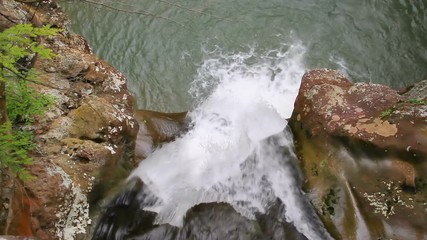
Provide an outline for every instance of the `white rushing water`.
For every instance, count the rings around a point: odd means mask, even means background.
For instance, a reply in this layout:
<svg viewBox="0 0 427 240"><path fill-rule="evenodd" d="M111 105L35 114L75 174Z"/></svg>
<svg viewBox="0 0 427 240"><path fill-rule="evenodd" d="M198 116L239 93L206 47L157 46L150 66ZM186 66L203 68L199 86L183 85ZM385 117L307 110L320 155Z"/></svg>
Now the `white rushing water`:
<svg viewBox="0 0 427 240"><path fill-rule="evenodd" d="M187 211L196 204L207 202L228 202L240 213L253 220L256 212L264 213L278 197L286 208L283 220L293 223L298 230L310 239L324 239L330 237L316 219L314 212L307 209L303 195L296 178L295 168L290 159L295 159L291 132L286 130L287 120L291 114L302 76L305 70L304 59L305 48L300 44L284 45L282 49L260 54L250 51L245 53L225 54L218 50L206 53L207 59L199 69L190 92L199 103L189 115L191 119L191 128L187 133L153 152L128 178L139 176L157 200L153 203L147 201L145 209L159 213L155 222L180 226Z"/></svg>

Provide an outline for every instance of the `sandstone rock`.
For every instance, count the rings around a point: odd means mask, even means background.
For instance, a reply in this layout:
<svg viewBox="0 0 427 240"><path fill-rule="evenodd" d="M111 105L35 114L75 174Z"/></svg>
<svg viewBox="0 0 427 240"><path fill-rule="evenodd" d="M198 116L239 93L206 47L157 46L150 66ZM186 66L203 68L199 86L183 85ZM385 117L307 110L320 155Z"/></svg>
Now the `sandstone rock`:
<svg viewBox="0 0 427 240"><path fill-rule="evenodd" d="M103 72L102 69L106 69L102 67L102 63L98 62L91 66L85 76L85 79L90 82L95 82L93 83L101 82L105 81L108 77L104 70Z"/></svg>
<svg viewBox="0 0 427 240"><path fill-rule="evenodd" d="M72 125L72 120L68 117L59 117L55 119L54 119L50 125L50 129L49 130L46 134L40 136L43 138L46 139L55 139L59 140L68 137L71 125Z"/></svg>
<svg viewBox="0 0 427 240"><path fill-rule="evenodd" d="M53 59L47 60L35 58L34 67L38 70L39 80L43 83L35 86L39 91L50 95L55 99L55 103L45 116L40 116L31 128L37 134L35 140L38 148L32 155L34 164L28 167L34 178L15 191L9 189L11 198L20 199L12 207L1 199L2 206L13 208L15 212L12 216L0 207L0 230L4 229L5 218L10 219L9 229L16 231L7 234L23 234L41 239L72 239L79 235L85 234L90 223L88 197L99 182L106 182L111 189L121 181L135 164L134 155L135 140L138 130L138 124L133 117L132 98L126 87L126 78L114 68L94 55L86 41L81 37L71 32L69 20L53 1L38 1L40 5L36 10L31 3L20 3L10 0L4 0L0 6L0 28L8 27L12 24L2 22L5 16L17 22L24 21L31 10L35 26L47 24L64 29L61 33L52 37L40 39L46 47L51 48L57 55ZM6 190L0 183L0 190ZM17 180L11 178L11 183Z"/></svg>
<svg viewBox="0 0 427 240"><path fill-rule="evenodd" d="M376 132L369 127L372 121L376 121L374 125L382 123L381 119L374 119L371 121L365 117L378 116L383 109L391 107L402 99L396 92L382 85L361 83L353 84L342 75L335 71L329 70L314 70L305 74L302 81L298 96L295 103L295 109L294 114L299 115L299 118L306 128L314 135L324 132L330 134L338 134L350 133L355 136L364 134L368 137L376 135L383 136L382 132ZM358 128L353 129L357 123L365 127L360 132Z"/></svg>
<svg viewBox="0 0 427 240"><path fill-rule="evenodd" d="M61 55L59 64L58 69L62 74L65 78L75 78L80 74L81 74L85 71L87 71L89 67L89 63L85 61L82 58L82 54L74 53L73 52L70 54L65 55L67 56L62 56Z"/></svg>
<svg viewBox="0 0 427 240"><path fill-rule="evenodd" d="M72 137L89 139L99 141L106 141L106 129L102 129L106 126L109 126L111 122L115 122L115 118L113 114L117 114L117 110L115 110L111 104L105 100L97 97L93 97L86 100L85 103L76 109L70 112L69 116L71 119L72 124L71 126L70 133Z"/></svg>
<svg viewBox="0 0 427 240"><path fill-rule="evenodd" d="M427 235L427 210L426 206L427 192L427 159L426 130L427 124L423 88L414 87L410 92L402 95L387 87L376 84L359 83L353 84L336 71L328 70L313 70L304 75L294 111L289 123L294 134L298 154L306 181L305 188L311 201L331 234L337 239L425 239Z"/></svg>
<svg viewBox="0 0 427 240"><path fill-rule="evenodd" d="M0 31L2 31L18 23L21 23L25 21L27 17L27 14L22 5L18 2L11 0L3 0L0 5L0 12L2 13L0 16Z"/></svg>
<svg viewBox="0 0 427 240"><path fill-rule="evenodd" d="M55 234L56 223L58 219L57 211L52 211L52 208L55 208L67 199L72 198L72 190L67 178L56 171L56 166L48 160L39 160L29 167L29 172L33 175L33 179L23 184L17 181L14 189L13 204L12 208L13 214L13 218L8 233L12 235L33 236L36 232L39 239L51 239Z"/></svg>
<svg viewBox="0 0 427 240"><path fill-rule="evenodd" d="M350 139L367 142L387 151L407 152L411 154L427 156L427 116L426 112L427 104L415 104L410 98L410 94L401 96L394 90L385 86L377 84L357 83L353 84L336 71L328 70L313 70L304 75L299 93L295 103L295 109L293 118L299 120L303 127L313 135L325 135L342 136ZM422 103L422 100L417 100Z"/></svg>
<svg viewBox="0 0 427 240"><path fill-rule="evenodd" d="M69 37L69 47L73 49L79 50L81 52L88 54L93 54L93 50L92 49L86 40L82 36L74 34L70 34Z"/></svg>
<svg viewBox="0 0 427 240"><path fill-rule="evenodd" d="M111 154L110 150L105 145L101 143L97 143L89 140L82 140L74 138L66 138L61 141L65 144L64 145L61 152L68 155L73 159L80 161L87 162L94 162L99 163L101 166L104 162Z"/></svg>

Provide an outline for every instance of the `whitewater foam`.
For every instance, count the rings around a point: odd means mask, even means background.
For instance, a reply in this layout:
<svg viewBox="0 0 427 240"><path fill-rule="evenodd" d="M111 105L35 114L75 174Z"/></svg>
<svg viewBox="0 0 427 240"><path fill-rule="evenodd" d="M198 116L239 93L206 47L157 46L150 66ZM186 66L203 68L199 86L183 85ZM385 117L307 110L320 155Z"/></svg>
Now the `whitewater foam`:
<svg viewBox="0 0 427 240"><path fill-rule="evenodd" d="M198 106L188 115L191 119L191 129L184 135L154 151L131 175L129 179L136 176L141 178L156 200L152 202L145 202L145 209L158 212L156 223L167 223L178 226L182 225L183 218L188 209L197 204L205 202L229 202L239 213L254 220L256 212L264 213L278 197L285 206L285 215L283 220L294 223L297 229L310 239L325 239L329 237L319 223L314 213L307 206L299 185L294 168L290 161L295 158L292 149L292 136L285 128L291 114L302 76L305 70L303 60L305 49L301 44L284 45L282 49L268 52L264 54L257 54L254 49L245 53L225 54L219 50L205 54L207 58L200 67L189 93L197 100Z"/></svg>

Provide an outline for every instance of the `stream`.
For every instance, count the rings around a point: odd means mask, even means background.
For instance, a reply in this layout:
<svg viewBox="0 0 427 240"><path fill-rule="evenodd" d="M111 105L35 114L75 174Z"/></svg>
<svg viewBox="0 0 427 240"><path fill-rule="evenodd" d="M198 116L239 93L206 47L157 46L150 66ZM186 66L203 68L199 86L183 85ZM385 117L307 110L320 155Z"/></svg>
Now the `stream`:
<svg viewBox="0 0 427 240"><path fill-rule="evenodd" d="M287 120L291 115L302 76L309 68L323 67L337 69L354 81L381 83L397 88L405 87L427 77L427 7L424 1L348 1L296 1L211 0L203 1L101 1L114 6L115 10L86 2L62 2L73 22L73 28L87 38L97 54L125 73L129 79L128 87L134 94L138 108L167 112L188 111L189 128L172 142L163 145L154 151L129 175L127 185L107 206L94 233L94 239L331 239L302 190L302 178L294 151L293 136L287 126Z"/></svg>

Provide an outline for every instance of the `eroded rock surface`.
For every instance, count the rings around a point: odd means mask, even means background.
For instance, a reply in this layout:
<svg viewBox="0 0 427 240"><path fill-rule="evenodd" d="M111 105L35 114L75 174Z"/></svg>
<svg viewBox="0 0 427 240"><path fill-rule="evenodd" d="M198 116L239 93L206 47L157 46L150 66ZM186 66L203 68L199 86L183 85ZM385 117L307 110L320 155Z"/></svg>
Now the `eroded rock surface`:
<svg viewBox="0 0 427 240"><path fill-rule="evenodd" d="M112 185L120 182L135 165L134 156L135 139L138 131L138 124L134 118L132 98L127 89L124 75L93 54L86 41L70 31L70 23L66 16L53 1L24 1L3 0L0 5L0 28L4 29L18 23L32 23L38 26L47 24L64 29L61 33L52 37L39 39L45 46L53 49L56 55L52 60L42 60L36 57L33 64L38 73L42 85L34 85L38 90L55 98L55 104L45 115L38 118L32 129L36 134L37 151L32 154L34 163L27 168L34 177L31 181L25 182L18 181L1 192L8 192L14 204L12 206L5 204L0 205L0 217L7 218L0 222L5 225L0 227L5 232L0 234L34 236L40 239L73 239L80 235L84 235L91 222L89 215L88 193L99 183L107 179Z"/></svg>
<svg viewBox="0 0 427 240"><path fill-rule="evenodd" d="M305 188L311 201L331 234L338 239L427 239L427 146L426 81L417 84L407 93L400 95L394 90L378 84L358 83L353 84L341 74L332 70L318 69L309 72L304 75L290 123L295 137L297 151L306 180Z"/></svg>
<svg viewBox="0 0 427 240"><path fill-rule="evenodd" d="M296 100L293 118L300 122L312 135L327 135L342 136L352 139L371 143L376 146L383 149L422 155L427 156L426 95L415 97L410 92L419 92L416 87L405 95L399 95L395 90L379 84L359 83L353 84L337 71L323 69L310 71L304 75L299 94Z"/></svg>

